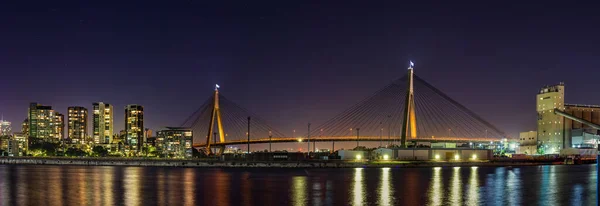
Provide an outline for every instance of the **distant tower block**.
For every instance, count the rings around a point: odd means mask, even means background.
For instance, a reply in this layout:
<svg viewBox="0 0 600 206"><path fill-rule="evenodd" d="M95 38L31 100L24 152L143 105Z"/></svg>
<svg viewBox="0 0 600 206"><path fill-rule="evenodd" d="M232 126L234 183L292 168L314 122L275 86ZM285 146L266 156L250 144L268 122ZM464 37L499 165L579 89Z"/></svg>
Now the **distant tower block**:
<svg viewBox="0 0 600 206"><path fill-rule="evenodd" d="M217 124L219 131L218 133L220 142L225 142L224 130L223 128L220 109L219 104L219 95L218 88L219 90L219 85L215 85L214 100L213 109L211 115L210 123L207 136L206 145L207 152L211 153L210 146L211 142L210 141L213 136L214 120L217 119Z"/></svg>
<svg viewBox="0 0 600 206"><path fill-rule="evenodd" d="M416 113L415 112L414 92L413 87L413 68L414 64L411 60L408 70L408 88L406 96L406 101L404 111L404 116L403 114L404 119L402 127L401 138L401 147L406 149L407 145L407 137L413 139L417 137Z"/></svg>

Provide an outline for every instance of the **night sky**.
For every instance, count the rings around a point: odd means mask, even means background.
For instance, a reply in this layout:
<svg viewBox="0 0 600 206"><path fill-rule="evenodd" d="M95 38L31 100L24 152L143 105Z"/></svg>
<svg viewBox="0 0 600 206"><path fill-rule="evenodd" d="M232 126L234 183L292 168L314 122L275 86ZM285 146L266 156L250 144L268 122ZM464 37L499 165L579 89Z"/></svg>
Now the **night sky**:
<svg viewBox="0 0 600 206"><path fill-rule="evenodd" d="M286 135L294 129L305 131L307 121L316 126L405 74L410 59L415 63L415 73L509 134L515 137L520 131L535 130L535 96L542 85L565 82L567 103L600 104L599 86L600 66L600 17L597 5L575 5L564 1L559 4L494 4L487 1L483 4L462 4L451 1L427 4L417 2L391 1L384 3L338 1L344 4L313 1L255 3L251 1L228 2L200 1L162 1L155 3L144 1L76 1L63 3L55 1L5 1L0 4L0 113L19 130L20 124L26 117L29 101L51 106L65 115L68 106L76 105L91 108L92 102L101 101L115 105L115 133L122 129L125 104L140 104L144 106L146 127L156 130L164 126L178 126L210 96L216 83L220 84L223 95L264 118Z"/></svg>

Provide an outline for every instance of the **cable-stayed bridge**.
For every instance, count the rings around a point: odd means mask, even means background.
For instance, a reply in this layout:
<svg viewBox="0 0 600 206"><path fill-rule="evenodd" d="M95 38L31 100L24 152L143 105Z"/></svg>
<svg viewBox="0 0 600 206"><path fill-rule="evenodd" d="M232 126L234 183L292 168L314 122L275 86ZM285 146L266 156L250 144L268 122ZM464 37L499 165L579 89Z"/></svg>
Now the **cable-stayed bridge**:
<svg viewBox="0 0 600 206"><path fill-rule="evenodd" d="M406 76L398 79L322 124L311 127L310 132L301 138L297 137L286 136L269 125L261 118L224 97L216 87L213 95L195 112L184 122L183 126L191 128L194 136L194 147L203 148L207 151L211 151L210 147L223 149L226 145L256 144L309 141L314 142L341 142L356 141L357 143L365 141L377 141L385 145L396 144L401 147L407 147L410 143L423 142L491 142L501 141L505 136L503 132L461 104L451 98L415 74L411 65Z"/></svg>

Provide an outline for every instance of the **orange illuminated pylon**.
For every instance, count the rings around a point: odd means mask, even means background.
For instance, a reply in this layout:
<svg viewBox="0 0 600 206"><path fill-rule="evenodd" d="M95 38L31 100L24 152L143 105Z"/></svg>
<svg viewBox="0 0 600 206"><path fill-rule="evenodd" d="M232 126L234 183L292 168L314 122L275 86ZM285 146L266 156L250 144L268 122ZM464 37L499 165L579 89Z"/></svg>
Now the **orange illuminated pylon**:
<svg viewBox="0 0 600 206"><path fill-rule="evenodd" d="M407 138L415 139L417 135L416 115L415 108L414 96L413 83L413 68L414 64L410 61L410 66L408 69L408 87L405 106L404 113L404 119L402 127L401 140L401 147L406 149L407 145Z"/></svg>
<svg viewBox="0 0 600 206"><path fill-rule="evenodd" d="M216 85L215 87L213 108L211 116L210 123L208 131L206 146L207 151L210 155L211 151L210 149L211 143L210 139L213 133L214 123L215 118L217 119L217 123L219 131L219 141L221 142L225 142L225 135L222 123L220 110L219 103L219 94L218 90L220 85Z"/></svg>

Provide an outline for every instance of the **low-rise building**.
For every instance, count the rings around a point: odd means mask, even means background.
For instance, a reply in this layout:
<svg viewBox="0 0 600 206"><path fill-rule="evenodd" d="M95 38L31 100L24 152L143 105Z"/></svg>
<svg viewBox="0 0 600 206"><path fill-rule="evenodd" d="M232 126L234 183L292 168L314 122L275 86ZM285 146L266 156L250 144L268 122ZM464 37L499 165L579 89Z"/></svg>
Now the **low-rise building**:
<svg viewBox="0 0 600 206"><path fill-rule="evenodd" d="M184 158L191 158L192 156L193 135L191 129L178 127L166 127L166 129L157 132L156 144L161 153L167 157Z"/></svg>
<svg viewBox="0 0 600 206"><path fill-rule="evenodd" d="M527 132L521 132L519 136L519 145L516 150L517 155L518 154L536 154L538 153L538 149L537 132L535 131L529 131Z"/></svg>
<svg viewBox="0 0 600 206"><path fill-rule="evenodd" d="M339 156L341 160L354 160L359 161L363 160L368 159L367 154L368 156L368 152L367 151L355 150L339 150L338 152L338 156Z"/></svg>
<svg viewBox="0 0 600 206"><path fill-rule="evenodd" d="M9 156L23 156L24 152L24 148L22 146L19 141L12 139L8 141L7 148L7 152Z"/></svg>
<svg viewBox="0 0 600 206"><path fill-rule="evenodd" d="M390 160L394 158L394 152L392 149L384 148L378 148L374 150L373 151L373 155L374 159L385 160Z"/></svg>
<svg viewBox="0 0 600 206"><path fill-rule="evenodd" d="M28 151L28 145L29 145L27 133L14 133L12 139L16 141L17 141L20 153L19 156L21 156L25 155L25 152Z"/></svg>

